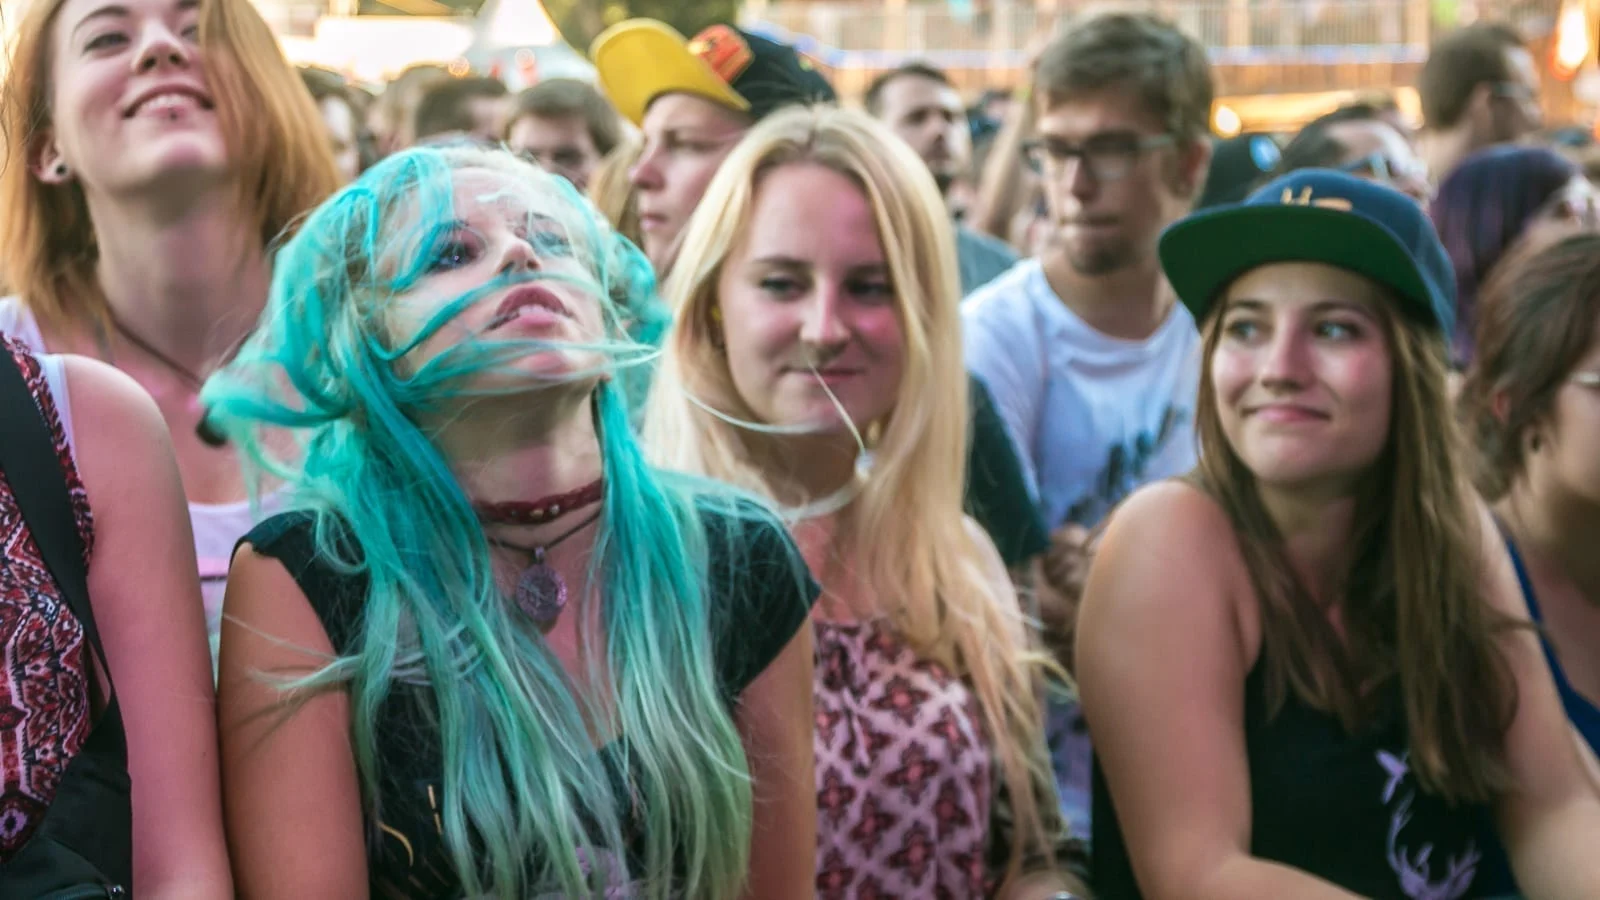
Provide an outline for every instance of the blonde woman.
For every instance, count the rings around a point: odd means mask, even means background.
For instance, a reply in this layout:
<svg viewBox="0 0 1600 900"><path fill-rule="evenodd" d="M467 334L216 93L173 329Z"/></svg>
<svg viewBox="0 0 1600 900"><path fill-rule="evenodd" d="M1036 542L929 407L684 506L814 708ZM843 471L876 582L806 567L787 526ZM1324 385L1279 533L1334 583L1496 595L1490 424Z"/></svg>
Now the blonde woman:
<svg viewBox="0 0 1600 900"><path fill-rule="evenodd" d="M955 241L936 187L920 160L884 127L856 111L796 108L758 123L724 163L690 223L667 293L677 315L646 415L646 443L662 464L716 477L764 493L789 510L795 536L823 591L813 614L816 637L815 703L819 897L864 895L1035 898L1063 897L1072 880L1059 870L1063 832L1044 748L1036 675L1017 599L993 544L962 512L968 380L961 362Z"/></svg>

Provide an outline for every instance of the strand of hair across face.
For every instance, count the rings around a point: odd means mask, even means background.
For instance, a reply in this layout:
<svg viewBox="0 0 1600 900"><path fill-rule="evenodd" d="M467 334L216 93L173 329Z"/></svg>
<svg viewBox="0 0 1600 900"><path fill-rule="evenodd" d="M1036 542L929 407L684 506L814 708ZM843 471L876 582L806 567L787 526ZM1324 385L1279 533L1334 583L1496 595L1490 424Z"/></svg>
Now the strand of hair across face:
<svg viewBox="0 0 1600 900"><path fill-rule="evenodd" d="M315 516L317 553L336 570L366 577L360 634L349 654L285 689L349 687L356 756L368 805L381 802L377 722L403 665L417 658L433 699L442 746L444 843L467 895L519 899L542 890L581 897L618 886L582 869L578 859L628 861L622 825L632 804L593 749L591 724L615 723L644 823L643 870L626 872L645 896L734 897L747 877L751 807L748 764L715 670L707 593L708 547L700 508L718 502L703 483L686 484L646 466L632 435L625 402L616 384L604 382L593 392L601 457L607 480L589 582L604 585L605 651L588 657L614 687L608 698L575 698L568 676L540 638L519 627L493 577L482 529L446 460L416 424L415 410L441 408L467 395L461 385L508 362L491 347L463 346L403 376L387 339L378 335L358 287L375 281L381 245L396 244L387 217L404 208L425 224L453 219L452 168L467 165L506 173L508 186L544 185L547 176L481 151L411 151L388 159L312 215L280 253L263 328L204 392L220 425L257 462L271 459L253 424L266 423L307 430L302 467L279 467ZM384 286L412 284L425 260L406 258ZM726 502L717 509L750 517L753 513ZM589 221L573 232L608 234ZM616 360L636 345L618 340ZM601 303L611 302L602 266Z"/></svg>

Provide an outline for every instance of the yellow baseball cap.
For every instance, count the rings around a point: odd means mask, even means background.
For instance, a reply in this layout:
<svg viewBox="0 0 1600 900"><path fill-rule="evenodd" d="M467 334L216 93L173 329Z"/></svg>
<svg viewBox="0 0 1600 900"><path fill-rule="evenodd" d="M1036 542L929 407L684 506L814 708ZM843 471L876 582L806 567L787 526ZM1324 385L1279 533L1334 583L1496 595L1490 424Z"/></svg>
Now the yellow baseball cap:
<svg viewBox="0 0 1600 900"><path fill-rule="evenodd" d="M836 101L836 93L814 65L792 47L728 25L712 25L689 40L665 23L649 19L632 19L614 25L595 39L590 52L602 89L620 115L636 125L641 124L649 104L664 93L687 92L760 119L781 106L799 103Z"/></svg>

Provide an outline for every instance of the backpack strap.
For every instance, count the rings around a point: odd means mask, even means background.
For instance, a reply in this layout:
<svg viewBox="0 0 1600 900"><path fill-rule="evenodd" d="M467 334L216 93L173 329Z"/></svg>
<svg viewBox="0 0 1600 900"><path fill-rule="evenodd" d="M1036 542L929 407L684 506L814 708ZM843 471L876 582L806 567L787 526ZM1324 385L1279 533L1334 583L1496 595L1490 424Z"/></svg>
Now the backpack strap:
<svg viewBox="0 0 1600 900"><path fill-rule="evenodd" d="M89 600L84 546L76 522L71 497L50 430L17 362L5 343L0 341L0 422L5 422L4 437L0 439L0 467L42 557L81 627L109 682L110 672ZM113 685L108 707L116 695Z"/></svg>

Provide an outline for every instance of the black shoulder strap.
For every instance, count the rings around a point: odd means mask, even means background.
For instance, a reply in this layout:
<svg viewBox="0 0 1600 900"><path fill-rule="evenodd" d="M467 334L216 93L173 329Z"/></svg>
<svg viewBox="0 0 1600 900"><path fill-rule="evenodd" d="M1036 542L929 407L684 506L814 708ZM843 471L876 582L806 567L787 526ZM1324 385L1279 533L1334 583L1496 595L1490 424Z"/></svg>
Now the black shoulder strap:
<svg viewBox="0 0 1600 900"><path fill-rule="evenodd" d="M77 526L67 485L48 426L11 352L0 342L0 422L5 423L0 443L0 470L6 480L44 560L74 615L78 618L94 652L109 679L109 670L90 603L83 545Z"/></svg>

